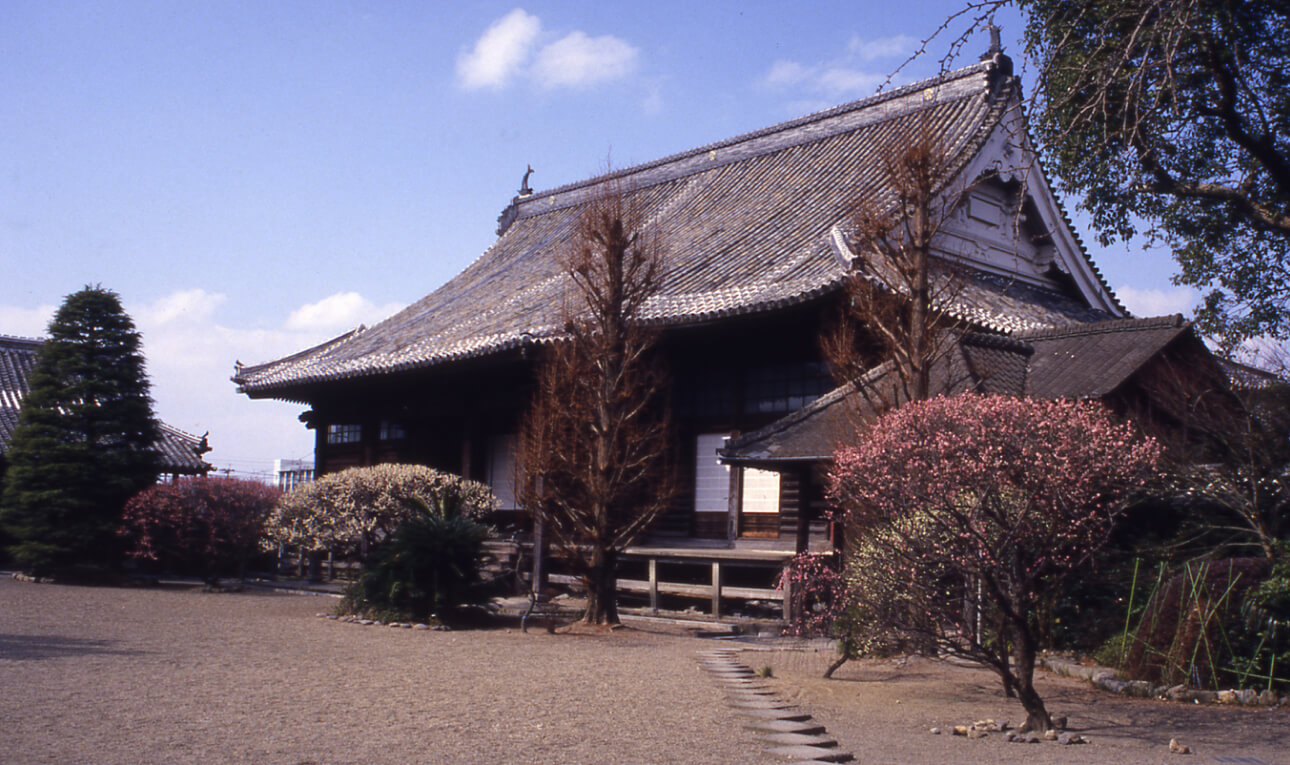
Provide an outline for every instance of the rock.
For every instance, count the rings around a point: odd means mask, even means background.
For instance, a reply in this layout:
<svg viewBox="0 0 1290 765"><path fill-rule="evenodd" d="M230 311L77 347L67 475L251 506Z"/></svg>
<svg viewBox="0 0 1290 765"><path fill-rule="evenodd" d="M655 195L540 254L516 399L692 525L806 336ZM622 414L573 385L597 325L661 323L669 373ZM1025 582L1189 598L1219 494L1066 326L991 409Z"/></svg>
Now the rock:
<svg viewBox="0 0 1290 765"><path fill-rule="evenodd" d="M336 615L327 615L326 619L333 620L338 620L339 617Z"/></svg>
<svg viewBox="0 0 1290 765"><path fill-rule="evenodd" d="M1081 735L1065 732L1056 737L1057 743L1064 745L1072 745L1088 743L1088 740Z"/></svg>
<svg viewBox="0 0 1290 765"><path fill-rule="evenodd" d="M978 739L987 737L989 735L987 731L974 727L968 727L967 736L970 739Z"/></svg>
<svg viewBox="0 0 1290 765"><path fill-rule="evenodd" d="M414 625L413 624L413 629L420 630L430 630L430 625L423 623L419 623Z"/></svg>
<svg viewBox="0 0 1290 765"><path fill-rule="evenodd" d="M1130 681L1125 686L1123 690L1124 695L1141 698L1150 698L1154 696L1154 688L1152 684L1146 681Z"/></svg>
<svg viewBox="0 0 1290 765"><path fill-rule="evenodd" d="M1192 700L1190 690L1186 684L1179 684L1168 688L1164 696L1173 701L1188 701Z"/></svg>
<svg viewBox="0 0 1290 765"><path fill-rule="evenodd" d="M1169 749L1171 753L1184 755L1191 754L1191 750L1190 747L1182 744L1175 739L1170 738Z"/></svg>
<svg viewBox="0 0 1290 765"><path fill-rule="evenodd" d="M1194 703L1203 704L1212 704L1217 702L1218 698L1218 694L1214 691L1202 690L1195 690L1192 694L1192 699Z"/></svg>
<svg viewBox="0 0 1290 765"><path fill-rule="evenodd" d="M1252 706L1258 704L1259 694L1257 690L1250 688L1237 691L1238 700L1241 705Z"/></svg>
<svg viewBox="0 0 1290 765"><path fill-rule="evenodd" d="M1238 703L1239 698L1236 690L1224 690L1217 693L1217 699L1220 704L1233 704Z"/></svg>
<svg viewBox="0 0 1290 765"><path fill-rule="evenodd" d="M1129 684L1127 682L1116 679L1111 673L1103 673L1094 677L1092 684L1096 687L1114 693L1124 693Z"/></svg>
<svg viewBox="0 0 1290 765"><path fill-rule="evenodd" d="M362 619L357 622L360 624L366 626L373 624L373 621L368 619Z"/></svg>
<svg viewBox="0 0 1290 765"><path fill-rule="evenodd" d="M1017 735L1015 731L1008 731L1004 733L1003 737L1006 742L1013 742Z"/></svg>
<svg viewBox="0 0 1290 765"><path fill-rule="evenodd" d="M953 735L958 736L968 736L968 726L962 725L956 725L953 729Z"/></svg>
<svg viewBox="0 0 1290 765"><path fill-rule="evenodd" d="M1266 689L1259 694L1257 700L1259 705L1269 707L1276 706L1278 699L1276 692L1270 689Z"/></svg>
<svg viewBox="0 0 1290 765"><path fill-rule="evenodd" d="M403 626L402 623L396 622L392 622L387 625L387 626L391 628L400 628Z"/></svg>
<svg viewBox="0 0 1290 765"><path fill-rule="evenodd" d="M1061 716L1053 719L1054 726L1058 731L1062 731L1066 730L1068 723L1068 718L1065 716Z"/></svg>
<svg viewBox="0 0 1290 765"><path fill-rule="evenodd" d="M1056 729L1050 729L1044 732L1043 738L1048 741L1054 741L1058 740L1059 736Z"/></svg>
<svg viewBox="0 0 1290 765"><path fill-rule="evenodd" d="M934 735L942 735L942 730L938 727L933 727L928 731Z"/></svg>
<svg viewBox="0 0 1290 765"><path fill-rule="evenodd" d="M1010 738L1005 738L1008 742L1013 743L1032 744L1039 743L1041 740L1039 736L1033 733L1021 733L1019 734L1012 734Z"/></svg>

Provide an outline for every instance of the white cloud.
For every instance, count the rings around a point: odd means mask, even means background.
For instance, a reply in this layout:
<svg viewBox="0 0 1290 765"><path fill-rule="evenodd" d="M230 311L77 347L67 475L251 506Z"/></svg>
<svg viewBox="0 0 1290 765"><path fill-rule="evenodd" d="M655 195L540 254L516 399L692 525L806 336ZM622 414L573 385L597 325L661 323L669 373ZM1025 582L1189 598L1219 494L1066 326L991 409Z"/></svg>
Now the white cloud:
<svg viewBox="0 0 1290 765"><path fill-rule="evenodd" d="M613 35L591 36L577 29L554 41L537 47L543 26L537 17L517 8L493 23L468 51L461 52L457 60L457 77L459 85L467 90L504 88L519 76L526 76L540 87L549 89L586 87L624 78L636 70L640 56L638 48Z"/></svg>
<svg viewBox="0 0 1290 765"><path fill-rule="evenodd" d="M810 70L799 62L781 59L774 62L769 70L762 80L763 85L772 89L779 89L794 86L800 83L810 75Z"/></svg>
<svg viewBox="0 0 1290 765"><path fill-rule="evenodd" d="M857 37L853 37L848 44L848 52L855 58L863 62L884 58L907 57L914 51L917 40L910 36L901 34L889 37L867 40Z"/></svg>
<svg viewBox="0 0 1290 765"><path fill-rule="evenodd" d="M885 74L871 73L844 67L832 67L820 73L817 80L819 89L825 92L841 95L861 95L873 92L888 78Z"/></svg>
<svg viewBox="0 0 1290 765"><path fill-rule="evenodd" d="M152 304L140 307L133 315L137 323L148 323L163 324L175 321L193 321L209 319L220 305L225 302L226 296L219 293L209 293L201 289L190 289L175 292L165 296Z"/></svg>
<svg viewBox="0 0 1290 765"><path fill-rule="evenodd" d="M47 327L56 310L56 306L46 305L30 309L11 306L0 306L0 334L30 338L43 337L46 333Z"/></svg>
<svg viewBox="0 0 1290 765"><path fill-rule="evenodd" d="M376 305L356 292L343 292L334 294L314 303L302 306L291 313L286 322L286 329L298 331L342 331L354 328L360 324L375 324L402 308L401 304Z"/></svg>
<svg viewBox="0 0 1290 765"><path fill-rule="evenodd" d="M1150 289L1140 289L1125 285L1116 288L1115 292L1120 301L1134 316L1145 317L1161 316L1179 313L1189 316L1199 301L1199 294L1193 289L1182 287L1170 290Z"/></svg>
<svg viewBox="0 0 1290 765"><path fill-rule="evenodd" d="M219 316L227 296L197 288L173 292L151 302L125 305L141 334L157 416L168 424L198 435L209 431L213 451L205 458L218 467L233 466L244 476L270 471L273 459L306 457L312 454L313 434L297 420L302 405L249 399L230 381L235 361L259 363L302 350L362 323L372 323L402 308L397 303L379 306L355 293L339 293L296 310L280 327L263 328L236 326ZM53 305L30 308L0 306L0 334L42 337L56 309Z"/></svg>
<svg viewBox="0 0 1290 765"><path fill-rule="evenodd" d="M905 35L868 40L853 36L844 52L832 58L813 63L806 63L784 59L775 60L768 70L758 81L759 87L778 92L794 91L796 95L807 94L826 97L834 100L859 97L872 93L888 79L888 73L896 64L885 65L874 72L868 65L875 61L908 56L918 41Z"/></svg>
<svg viewBox="0 0 1290 765"><path fill-rule="evenodd" d="M460 85L469 90L483 88L498 89L503 87L528 59L533 45L541 29L540 19L517 8L493 23L475 43L474 47L468 52L463 52L457 59L457 74Z"/></svg>
<svg viewBox="0 0 1290 765"><path fill-rule="evenodd" d="M557 41L543 47L537 56L532 71L535 80L543 87L581 87L619 79L633 72L639 56L638 50L623 40L610 35L591 37L580 31L574 31Z"/></svg>

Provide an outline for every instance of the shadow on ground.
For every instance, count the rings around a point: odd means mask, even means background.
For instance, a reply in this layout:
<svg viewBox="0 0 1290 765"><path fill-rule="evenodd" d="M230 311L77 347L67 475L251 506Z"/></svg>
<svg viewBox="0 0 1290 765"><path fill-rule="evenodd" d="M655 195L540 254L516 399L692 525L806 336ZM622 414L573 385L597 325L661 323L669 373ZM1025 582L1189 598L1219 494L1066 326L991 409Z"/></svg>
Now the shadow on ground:
<svg viewBox="0 0 1290 765"><path fill-rule="evenodd" d="M141 651L119 648L119 641L75 638L63 636L0 634L0 660L33 661L72 656L93 655L140 655Z"/></svg>

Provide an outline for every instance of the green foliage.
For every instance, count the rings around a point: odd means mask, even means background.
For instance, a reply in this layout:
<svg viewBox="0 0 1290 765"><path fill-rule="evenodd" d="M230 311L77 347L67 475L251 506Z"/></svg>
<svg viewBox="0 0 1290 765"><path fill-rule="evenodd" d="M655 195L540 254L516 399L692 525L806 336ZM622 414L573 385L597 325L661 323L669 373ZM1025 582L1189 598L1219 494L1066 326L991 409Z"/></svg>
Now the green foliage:
<svg viewBox="0 0 1290 765"><path fill-rule="evenodd" d="M1132 641L1132 636L1122 632L1110 637L1092 653L1092 658L1099 666L1115 668L1120 666Z"/></svg>
<svg viewBox="0 0 1290 765"><path fill-rule="evenodd" d="M1269 576L1257 587L1248 592L1242 605L1242 629L1236 650L1238 656L1233 667L1246 685L1290 690L1290 557L1283 546L1281 558L1274 566Z"/></svg>
<svg viewBox="0 0 1290 765"><path fill-rule="evenodd" d="M1134 236L1145 221L1148 241L1161 241L1173 248L1182 270L1178 282L1210 290L1197 317L1205 329L1233 345L1245 338L1266 334L1283 339L1290 337L1290 92L1290 7L1278 0L1164 2L1160 0L1018 0L1029 19L1026 33L1028 52L1039 61L1040 79L1032 126L1061 189L1081 197L1105 243Z"/></svg>
<svg viewBox="0 0 1290 765"><path fill-rule="evenodd" d="M13 541L9 550L16 564L36 574L95 576L119 564L121 549L116 536L124 504L130 497L156 480L159 459L154 449L157 433L138 334L115 293L100 287L89 287L68 297L49 326L49 338L41 348L9 450L0 524Z"/></svg>
<svg viewBox="0 0 1290 765"><path fill-rule="evenodd" d="M484 604L489 598L480 583L479 564L483 541L489 536L489 529L471 518L455 513L444 513L421 504L423 512L403 522L388 539L376 548L361 575L355 595L361 596L360 609L394 612L411 619L424 620L432 615L441 619L464 606Z"/></svg>
<svg viewBox="0 0 1290 765"><path fill-rule="evenodd" d="M496 502L487 486L420 465L384 464L370 467L354 468L326 475L283 496L266 522L266 539L269 545L284 544L314 551L331 550L338 555L365 559L374 545L391 535L400 524L419 515L427 506L437 515L480 518L496 509Z"/></svg>

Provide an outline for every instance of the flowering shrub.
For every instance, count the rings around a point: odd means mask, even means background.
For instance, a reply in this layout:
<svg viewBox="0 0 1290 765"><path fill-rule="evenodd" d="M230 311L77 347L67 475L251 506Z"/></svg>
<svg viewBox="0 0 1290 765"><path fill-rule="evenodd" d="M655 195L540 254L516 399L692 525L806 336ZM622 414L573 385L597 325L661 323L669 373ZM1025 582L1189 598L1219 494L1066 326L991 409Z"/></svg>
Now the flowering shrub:
<svg viewBox="0 0 1290 765"><path fill-rule="evenodd" d="M995 668L1008 692L1021 697L1031 728L1047 728L1051 722L1031 682L1037 647L1033 625L1039 600L1087 562L1104 543L1127 495L1145 484L1159 460L1160 448L1096 403L967 395L916 402L881 416L857 443L839 449L830 478L830 500L854 544L848 561L847 586L857 605L888 632Z"/></svg>
<svg viewBox="0 0 1290 765"><path fill-rule="evenodd" d="M264 521L282 494L278 489L258 482L222 477L198 477L150 487L135 496L126 504L120 534L127 539L132 557L154 561L171 570L197 572L211 586L217 585L220 577L243 573L247 561L254 553L263 531Z"/></svg>
<svg viewBox="0 0 1290 765"><path fill-rule="evenodd" d="M283 496L266 523L266 545L273 546L280 543L315 551L328 550L365 559L373 545L390 536L404 521L428 513L444 517L456 516L478 518L495 510L498 505L487 486L423 466L402 464L385 464L369 467L353 468L326 475Z"/></svg>

